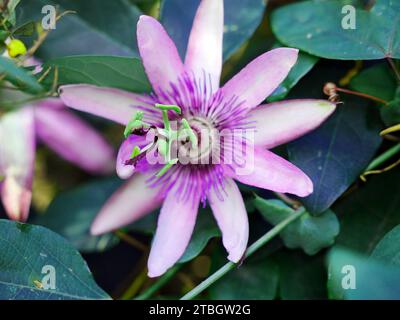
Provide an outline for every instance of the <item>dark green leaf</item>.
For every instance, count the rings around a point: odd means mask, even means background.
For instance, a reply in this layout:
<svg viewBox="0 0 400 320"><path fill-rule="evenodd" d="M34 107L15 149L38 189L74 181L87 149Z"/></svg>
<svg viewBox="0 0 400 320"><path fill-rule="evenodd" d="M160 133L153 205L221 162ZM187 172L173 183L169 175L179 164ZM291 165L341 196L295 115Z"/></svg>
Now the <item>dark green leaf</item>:
<svg viewBox="0 0 400 320"><path fill-rule="evenodd" d="M225 27L224 40L224 60L228 59L253 33L261 22L264 13L265 7L267 1L263 0L224 0ZM174 41L183 59L186 50L190 32L195 14L201 0L163 0L161 11L161 19L162 23Z"/></svg>
<svg viewBox="0 0 400 320"><path fill-rule="evenodd" d="M89 230L92 222L102 206L112 193L121 185L121 180L114 178L91 182L70 191L63 193L56 197L50 205L45 214L34 220L35 224L42 225L60 234L70 241L77 249L83 252L87 252L102 251L118 243L118 238L112 234L107 234L100 236L91 236Z"/></svg>
<svg viewBox="0 0 400 320"><path fill-rule="evenodd" d="M325 299L327 296L326 284L327 278L323 255L307 256L297 251L282 251L273 256L278 261L280 277L279 278L279 298L286 300L298 300Z"/></svg>
<svg viewBox="0 0 400 320"><path fill-rule="evenodd" d="M16 36L30 36L34 34L35 30L35 24L33 21L29 21L16 28L12 31L12 34Z"/></svg>
<svg viewBox="0 0 400 320"><path fill-rule="evenodd" d="M286 78L272 94L272 95L268 97L267 101L272 102L281 100L286 97L289 92L299 81L302 78L310 71L319 60L317 57L301 52L300 52L296 63Z"/></svg>
<svg viewBox="0 0 400 320"><path fill-rule="evenodd" d="M339 232L339 223L335 214L332 211L328 210L317 217L312 216L307 212L298 219L285 228L280 234L285 246L292 249L299 248L303 249L308 255L314 255L322 249L330 246L334 243L335 239ZM256 207L267 221L273 225L277 225L288 217L293 214L294 210L279 200L266 200L256 196L254 203Z"/></svg>
<svg viewBox="0 0 400 320"><path fill-rule="evenodd" d="M400 170L395 169L388 172L368 179L366 184L360 186L360 189L346 197L332 208L340 217L341 231L337 239L337 243L363 253L369 254L385 234L400 223L400 203L399 199L400 189Z"/></svg>
<svg viewBox="0 0 400 320"><path fill-rule="evenodd" d="M331 253L328 261L329 265L328 288L329 294L331 298L336 299L365 300L383 299L394 300L400 299L400 269L392 266L389 266L372 259L367 258L350 251L339 248L334 248ZM355 288L344 289L342 283L351 283L349 279L354 274Z"/></svg>
<svg viewBox="0 0 400 320"><path fill-rule="evenodd" d="M44 64L43 70L39 77L51 66L51 70L42 83L50 88L54 80L54 68L58 67L58 79L57 83L60 85L69 84L79 84L84 83L107 87L111 87L136 92L149 92L151 88L146 75L142 64L140 60L136 58L132 58L109 56L70 56L51 60Z"/></svg>
<svg viewBox="0 0 400 320"><path fill-rule="evenodd" d="M344 104L339 106L334 114L320 127L311 133L293 142L288 145L289 159L312 179L314 186L314 192L309 196L301 200L311 214L318 214L326 210L358 177L371 161L381 142L379 133L382 128L380 122L375 120L380 116L375 114L377 108L369 106L368 101L344 97Z"/></svg>
<svg viewBox="0 0 400 320"><path fill-rule="evenodd" d="M351 81L350 86L352 89L369 95L374 96L389 102L389 105L379 105L381 117L385 124L389 126L396 124L400 122L400 89L397 89L397 96L396 93L397 84L393 72L386 63L376 65L363 71Z"/></svg>
<svg viewBox="0 0 400 320"><path fill-rule="evenodd" d="M210 288L210 295L211 299L222 300L240 300L244 299L255 300L271 300L276 297L277 293L279 278L279 270L278 266L274 261L264 259L257 261L247 261L238 268L230 272Z"/></svg>
<svg viewBox="0 0 400 320"><path fill-rule="evenodd" d="M125 0L115 0L111 1L97 0L74 1L62 0L38 0L34 1L23 1L18 8L20 22L31 21L41 21L44 16L41 12L43 5L53 5L57 7L59 12L69 10L73 10L77 14L69 14L65 16L57 22L56 29L52 31L38 52L39 58L48 59L69 55L88 54L96 54L130 56L137 56L136 35L136 24L141 13L136 7Z"/></svg>
<svg viewBox="0 0 400 320"><path fill-rule="evenodd" d="M371 255L371 259L372 258L381 262L399 267L400 265L400 224L386 234L377 245Z"/></svg>
<svg viewBox="0 0 400 320"><path fill-rule="evenodd" d="M272 29L279 40L286 45L299 48L311 54L321 57L333 59L358 60L381 59L388 57L400 58L400 33L398 28L400 21L400 2L391 0L377 0L373 8L369 11L359 8L355 11L356 22L355 29L344 29L341 24L346 15L341 12L345 1L319 1L315 0L292 4L276 10L272 15Z"/></svg>
<svg viewBox="0 0 400 320"><path fill-rule="evenodd" d="M43 227L13 222L5 220L0 220L0 299L7 300L26 300L83 299L109 299L110 297L95 283L87 265L80 255L65 239ZM43 266L53 266L55 273L55 289L38 287L47 283L44 278L49 271L44 270Z"/></svg>
<svg viewBox="0 0 400 320"><path fill-rule="evenodd" d="M0 74L6 74L6 79L14 84L23 90L32 93L39 93L43 91L42 87L32 75L27 71L22 68L16 66L12 60L4 57L0 57Z"/></svg>

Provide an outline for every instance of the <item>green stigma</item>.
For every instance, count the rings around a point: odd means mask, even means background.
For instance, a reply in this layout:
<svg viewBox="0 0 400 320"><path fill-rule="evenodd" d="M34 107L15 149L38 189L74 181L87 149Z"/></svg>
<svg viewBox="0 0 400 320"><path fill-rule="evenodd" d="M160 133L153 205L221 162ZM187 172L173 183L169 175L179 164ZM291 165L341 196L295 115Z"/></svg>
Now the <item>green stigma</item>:
<svg viewBox="0 0 400 320"><path fill-rule="evenodd" d="M182 128L177 131L172 129L171 126L168 112L171 111L181 115L182 111L180 107L176 105L155 104L155 107L162 111L162 115L164 127L163 129L158 129L162 136L152 145L157 147L158 151L164 158L166 162L164 166L156 175L156 177L161 177L171 168L178 163L179 158L171 159L171 150L173 142L178 139L179 135L182 131L187 135L192 144L193 148L197 147L198 139L196 135L186 119L181 119ZM125 138L128 138L131 133L135 130L139 130L144 128L148 128L149 126L143 122L143 112L138 111L126 127L124 133ZM131 159L133 159L139 155L143 151L137 146L135 146L132 151L131 155Z"/></svg>
<svg viewBox="0 0 400 320"><path fill-rule="evenodd" d="M136 146L132 149L134 150L132 151L130 159L132 159L136 157L140 154L141 150L138 146Z"/></svg>
<svg viewBox="0 0 400 320"><path fill-rule="evenodd" d="M124 131L124 134L125 138L128 138L131 133L135 130L142 129L145 127L147 127L147 125L142 121L144 114L142 111L138 111L135 115L129 122L126 127Z"/></svg>

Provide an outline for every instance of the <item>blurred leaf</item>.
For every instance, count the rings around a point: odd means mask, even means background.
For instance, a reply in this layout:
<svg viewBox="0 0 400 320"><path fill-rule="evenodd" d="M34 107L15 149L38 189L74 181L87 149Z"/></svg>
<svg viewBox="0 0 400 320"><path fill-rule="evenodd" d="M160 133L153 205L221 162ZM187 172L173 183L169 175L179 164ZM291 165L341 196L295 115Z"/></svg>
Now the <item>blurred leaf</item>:
<svg viewBox="0 0 400 320"><path fill-rule="evenodd" d="M321 57L332 59L357 60L382 59L387 57L400 58L400 35L398 28L400 17L400 2L391 0L377 0L373 8L369 11L358 8L355 12L356 16L356 24L355 29L344 29L341 24L346 15L342 13L344 1L320 1L314 0L288 5L273 12L271 20L274 33L281 42L289 46L295 47L314 55Z"/></svg>
<svg viewBox="0 0 400 320"><path fill-rule="evenodd" d="M223 50L224 60L228 59L254 32L260 23L263 17L266 4L266 0L224 0L224 21L225 25ZM161 8L161 21L169 34L175 42L182 58L184 58L190 33L192 26L195 14L201 0L163 0Z"/></svg>
<svg viewBox="0 0 400 320"><path fill-rule="evenodd" d="M18 36L30 36L34 34L35 30L35 24L33 21L29 21L15 28L12 32L13 35Z"/></svg>
<svg viewBox="0 0 400 320"><path fill-rule="evenodd" d="M392 70L388 67L386 63L382 63L374 66L363 71L352 80L350 84L350 87L355 90L366 94L374 96L389 102L389 105L380 105L381 117L385 124L389 126L396 124L400 122L400 88L398 88L395 77ZM396 87L397 89L397 95L396 92Z"/></svg>
<svg viewBox="0 0 400 320"><path fill-rule="evenodd" d="M185 252L178 262L181 263L185 263L197 257L203 250L211 239L221 235L218 227L212 215L212 212L207 208L200 208L199 211L195 227L191 240ZM158 213L153 212L136 222L127 227L130 230L144 233L153 236L156 230Z"/></svg>
<svg viewBox="0 0 400 320"><path fill-rule="evenodd" d="M351 80L350 84L350 88L357 91L370 95L377 97L384 100L388 101L393 100L396 89L396 80L393 74L393 71L388 67L387 63L380 63L362 71Z"/></svg>
<svg viewBox="0 0 400 320"><path fill-rule="evenodd" d="M398 225L395 227L384 236L376 246L374 250L371 255L371 258L387 264L392 265L399 267L400 265L400 225Z"/></svg>
<svg viewBox="0 0 400 320"><path fill-rule="evenodd" d="M381 139L379 135L381 128L380 122L376 120L380 116L374 114L376 108L370 106L366 100L356 99L343 96L344 104L339 106L333 115L317 129L312 132L288 145L289 159L309 176L314 184L314 191L310 196L300 199L310 213L316 215L328 209L339 196L355 181L370 162L381 143Z"/></svg>
<svg viewBox="0 0 400 320"><path fill-rule="evenodd" d="M179 262L183 263L191 260L198 256L203 250L211 239L217 237L221 236L219 229L214 219L210 210L200 209L196 223L195 229L190 242L184 254L180 259Z"/></svg>
<svg viewBox="0 0 400 320"><path fill-rule="evenodd" d="M65 239L45 228L38 226L23 224L5 220L0 220L0 298L4 300L44 300L67 299L109 299L110 297L95 283L86 263L79 254ZM43 266L52 266L55 270L55 289L45 289L37 288L46 283L41 283L48 272L43 270Z"/></svg>
<svg viewBox="0 0 400 320"><path fill-rule="evenodd" d="M334 242L336 237L339 233L339 223L335 214L332 211L328 210L317 217L312 216L307 212L298 219L285 228L280 234L285 246L291 249L300 248L310 255L314 255L322 249L331 246ZM280 200L267 200L257 196L254 201L256 207L267 221L273 225L277 225L288 217L295 211Z"/></svg>
<svg viewBox="0 0 400 320"><path fill-rule="evenodd" d="M136 58L132 58L111 56L71 56L50 60L44 64L42 73L37 76L39 77L51 67L51 70L42 83L49 88L52 86L54 79L54 68L58 67L58 79L57 83L60 85L69 84L79 84L84 83L107 87L111 87L134 92L149 92L151 88L146 75L142 64L140 60Z"/></svg>
<svg viewBox="0 0 400 320"><path fill-rule="evenodd" d="M276 297L277 293L279 278L279 269L277 264L271 260L262 259L257 261L245 261L244 264L229 273L217 282L211 286L209 291L211 299L220 300L271 300Z"/></svg>
<svg viewBox="0 0 400 320"><path fill-rule="evenodd" d="M284 250L277 251L280 247L271 248L272 242L268 248L264 248L256 257L244 260L243 264L236 269L232 271L214 284L209 290L211 299L244 299L263 300L282 299L286 300L309 299L322 299L327 297L326 282L327 277L323 257L319 255L313 257L307 256L298 251L288 251ZM214 256L213 261L218 260L223 263L224 261L224 254L219 254Z"/></svg>
<svg viewBox="0 0 400 320"><path fill-rule="evenodd" d="M279 266L279 298L286 300L299 300L326 299L327 295L326 285L327 277L326 271L324 263L324 255L307 256L297 251L282 251L274 255L274 257L277 261Z"/></svg>
<svg viewBox="0 0 400 320"><path fill-rule="evenodd" d="M361 186L360 189L346 197L332 208L340 216L341 231L336 242L353 250L369 254L384 235L400 223L400 204L399 200L400 188L400 170L395 170L369 178L366 184Z"/></svg>
<svg viewBox="0 0 400 320"><path fill-rule="evenodd" d="M83 252L92 252L103 251L118 243L118 238L111 233L98 236L90 236L90 229L91 224L104 203L121 184L120 180L116 178L111 178L102 180L90 182L75 189L62 193L56 197L50 205L45 214L38 217L32 222L46 227L60 234L68 240L79 250Z"/></svg>
<svg viewBox="0 0 400 320"><path fill-rule="evenodd" d="M0 74L6 74L6 79L15 85L22 90L27 92L34 93L39 93L43 91L43 88L31 74L22 68L19 67L10 59L0 56Z"/></svg>
<svg viewBox="0 0 400 320"><path fill-rule="evenodd" d="M268 97L267 101L270 102L278 101L284 99L292 88L298 83L300 79L304 77L315 65L318 61L320 59L316 57L300 51L297 62L291 70L286 78L272 94Z"/></svg>
<svg viewBox="0 0 400 320"><path fill-rule="evenodd" d="M330 254L328 262L329 264L328 287L330 298L335 299L366 300L385 299L392 300L396 300L400 299L400 269L395 267L386 265L375 260L367 258L342 248L333 248ZM343 289L342 281L346 282L347 278L343 277L349 277L354 273L355 289ZM346 271L348 267L353 268Z"/></svg>
<svg viewBox="0 0 400 320"><path fill-rule="evenodd" d="M44 16L41 12L43 5L55 5L60 13L67 10L71 10L76 11L76 14L69 14L65 16L57 22L56 29L52 31L38 52L39 57L43 59L49 59L68 55L89 54L96 54L130 56L137 56L136 35L136 24L141 13L136 7L125 0L115 0L111 1L97 0L74 1L64 0L37 0L33 1L23 1L18 8L18 20L21 23L28 21L41 21Z"/></svg>

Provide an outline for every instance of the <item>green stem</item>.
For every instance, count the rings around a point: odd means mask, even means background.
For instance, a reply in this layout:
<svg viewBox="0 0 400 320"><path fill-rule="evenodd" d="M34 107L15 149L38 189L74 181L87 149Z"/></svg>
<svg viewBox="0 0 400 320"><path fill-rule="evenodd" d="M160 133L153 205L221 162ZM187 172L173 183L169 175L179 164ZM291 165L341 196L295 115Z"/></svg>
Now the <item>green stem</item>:
<svg viewBox="0 0 400 320"><path fill-rule="evenodd" d="M179 270L183 265L184 264L176 264L175 266L170 269L162 276L151 286L148 288L141 294L134 299L137 300L144 300L148 299L160 289L167 283L168 283L170 279L172 279Z"/></svg>
<svg viewBox="0 0 400 320"><path fill-rule="evenodd" d="M265 245L272 239L280 233L284 228L304 214L305 210L303 206L293 214L281 222L251 245L247 250L245 254L245 258L249 257ZM226 274L237 266L234 262L228 262L214 273L202 282L196 287L181 298L181 300L189 300L193 299Z"/></svg>
<svg viewBox="0 0 400 320"><path fill-rule="evenodd" d="M399 152L400 152L400 143L389 149L385 152L373 160L366 169L365 171L369 171L374 169L378 167L392 157Z"/></svg>

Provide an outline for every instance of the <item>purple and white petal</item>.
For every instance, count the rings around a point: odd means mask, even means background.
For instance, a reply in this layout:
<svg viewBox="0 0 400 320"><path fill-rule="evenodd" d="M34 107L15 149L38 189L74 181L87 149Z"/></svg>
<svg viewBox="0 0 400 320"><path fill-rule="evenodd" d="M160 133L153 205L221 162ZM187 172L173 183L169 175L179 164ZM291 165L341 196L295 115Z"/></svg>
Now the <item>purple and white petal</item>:
<svg viewBox="0 0 400 320"><path fill-rule="evenodd" d="M155 19L149 16L142 15L139 20L137 28L137 35L139 51L144 65L145 70L155 92L160 95L164 92L169 91L171 83L176 83L180 77L184 74L184 66L174 43L160 23Z"/></svg>
<svg viewBox="0 0 400 320"><path fill-rule="evenodd" d="M54 102L46 100L39 103L35 104L35 121L37 134L41 141L46 144L63 158L75 164L82 169L95 174L101 174L112 173L114 166L114 150L104 139L104 138L91 127L71 112L66 108L54 108L50 105Z"/></svg>
<svg viewBox="0 0 400 320"><path fill-rule="evenodd" d="M113 194L104 205L95 219L91 227L91 234L98 235L115 230L119 228L134 222L159 207L162 201L158 188L149 188L147 181L151 176L137 173Z"/></svg>
<svg viewBox="0 0 400 320"><path fill-rule="evenodd" d="M128 164L127 163L131 158L132 153L135 146L136 146L142 149L149 143L145 137L131 135L123 141L119 149L117 157L116 166L116 171L118 176L122 179L127 179L131 177L135 173L136 169L134 165Z"/></svg>
<svg viewBox="0 0 400 320"><path fill-rule="evenodd" d="M190 36L185 61L185 65L188 71L192 71L196 79L203 79L204 75L209 76L213 91L218 91L222 67L224 15L224 5L223 0L202 0L196 14Z"/></svg>
<svg viewBox="0 0 400 320"><path fill-rule="evenodd" d="M31 190L34 167L35 151L35 133L33 109L26 107L18 111L7 113L0 118L0 174L3 178L0 188L0 196L7 214L11 219L19 221L26 221L28 217L32 193Z"/></svg>
<svg viewBox="0 0 400 320"><path fill-rule="evenodd" d="M60 97L65 105L74 109L92 114L125 125L130 121L138 110L137 106L147 106L146 100L143 96L114 88L106 88L90 85L66 85L59 88Z"/></svg>
<svg viewBox="0 0 400 320"><path fill-rule="evenodd" d="M298 168L286 160L261 147L255 147L254 152L248 151L245 158L245 162L235 168L233 176L237 180L245 184L282 193L290 193L302 197L307 196L313 192L313 184L309 177Z"/></svg>
<svg viewBox="0 0 400 320"><path fill-rule="evenodd" d="M256 124L255 141L253 142L257 145L268 148L272 148L296 139L305 134L313 130L319 126L334 112L336 105L326 100L319 100L305 99L303 100L290 100L262 105L250 111L248 115L248 119Z"/></svg>
<svg viewBox="0 0 400 320"><path fill-rule="evenodd" d="M251 110L250 109L255 107L262 103L280 84L287 76L289 72L296 62L298 55L298 49L286 48L277 48L265 53L252 61L222 87L222 93L227 101L233 97L237 97L239 101L243 102L242 108Z"/></svg>
<svg viewBox="0 0 400 320"><path fill-rule="evenodd" d="M249 227L247 214L243 199L239 189L234 181L230 179L226 179L224 186L224 191L220 194L213 189L210 190L207 196L210 205L219 227L222 232L222 238L224 246L229 254L228 259L236 263L240 261L244 254L247 247L249 231Z"/></svg>
<svg viewBox="0 0 400 320"><path fill-rule="evenodd" d="M188 201L178 197L176 193L172 190L168 194L162 206L158 221L156 233L154 237L148 263L148 277L157 277L163 274L179 260L184 253L190 241L195 225L200 199L197 197L192 201Z"/></svg>

